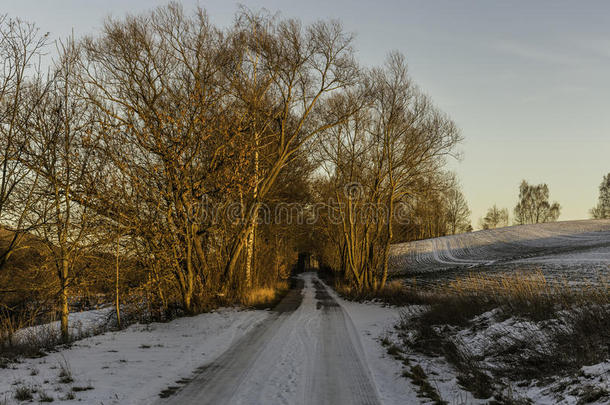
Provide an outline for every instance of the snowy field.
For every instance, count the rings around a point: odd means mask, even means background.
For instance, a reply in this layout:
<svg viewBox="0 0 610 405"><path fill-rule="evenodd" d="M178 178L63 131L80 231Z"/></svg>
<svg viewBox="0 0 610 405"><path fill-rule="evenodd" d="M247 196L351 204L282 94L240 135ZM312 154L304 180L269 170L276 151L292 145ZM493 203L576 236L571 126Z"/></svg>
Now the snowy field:
<svg viewBox="0 0 610 405"><path fill-rule="evenodd" d="M392 270L395 277L403 277L406 282L424 288L442 284L454 278L476 274L484 274L486 278L501 277L516 273L541 272L549 283L566 283L572 286L592 285L607 286L610 279L610 220L584 220L508 227L437 238L392 246ZM593 332L581 332L577 307L558 312L551 317L536 319L513 314L496 309L477 315L464 325L437 323L430 327L461 359L462 364L469 364L491 378L498 393L534 404L553 404L608 403L610 396L610 359L601 355L586 361L588 365L575 370L558 368L556 374L528 379L524 364L533 368L533 376L542 361L551 362L554 356L561 356L571 333L579 333L593 345L599 336ZM413 317L408 314L416 307L410 307L405 313L400 331L390 333L390 338L418 363L428 365L425 369L438 386L451 385L451 375L458 375L442 354L424 356L418 346L431 338L414 326ZM591 313L601 317L607 307L589 307L581 313ZM456 398L466 398L460 393L455 391ZM461 403L477 403L469 399Z"/></svg>
<svg viewBox="0 0 610 405"><path fill-rule="evenodd" d="M610 220L580 220L531 225L515 226L436 238L395 245L392 246L392 268L394 275L401 275L409 278L414 277L422 284L474 272L503 273L518 270L522 271L541 270L551 280L577 282L596 282L600 279L608 276L610 268Z"/></svg>
<svg viewBox="0 0 610 405"><path fill-rule="evenodd" d="M114 324L115 320L115 313L113 307L109 306L102 308L93 310L71 313L69 315L69 332L71 336L77 339L97 334L102 331L107 330L110 325ZM24 328L17 331L13 337L13 344L31 343L34 344L38 341L46 339L50 337L60 337L60 321L53 322Z"/></svg>

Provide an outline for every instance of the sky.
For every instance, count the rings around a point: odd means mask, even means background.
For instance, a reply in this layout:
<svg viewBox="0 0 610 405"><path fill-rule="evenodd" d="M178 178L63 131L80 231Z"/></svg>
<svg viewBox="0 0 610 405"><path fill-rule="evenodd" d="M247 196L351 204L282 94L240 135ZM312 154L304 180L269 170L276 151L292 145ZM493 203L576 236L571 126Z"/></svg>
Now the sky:
<svg viewBox="0 0 610 405"><path fill-rule="evenodd" d="M405 54L412 78L440 109L447 112L461 130L464 140L460 147L462 159L448 164L457 172L470 207L474 227L493 203L512 212L517 201L519 184L523 178L534 184L544 182L549 185L551 197L562 205L560 220L585 219L597 201L598 188L604 174L610 172L610 1L536 1L334 0L285 1L275 0L236 1L210 0L183 0L186 10L198 4L206 9L212 21L219 26L229 25L240 3L254 10L264 8L283 17L298 18L306 23L329 18L341 20L346 30L356 34L355 46L360 63L369 66L381 64L390 51L397 50ZM31 21L55 38L68 36L73 30L76 37L98 31L105 16L121 17L126 13L140 13L167 2L154 0L0 0L0 12Z"/></svg>

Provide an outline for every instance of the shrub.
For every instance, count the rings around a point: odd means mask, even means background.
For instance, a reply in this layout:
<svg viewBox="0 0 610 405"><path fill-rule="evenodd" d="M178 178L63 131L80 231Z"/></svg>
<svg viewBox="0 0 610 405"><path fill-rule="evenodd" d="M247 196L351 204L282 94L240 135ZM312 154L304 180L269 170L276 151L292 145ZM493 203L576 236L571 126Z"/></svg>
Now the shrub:
<svg viewBox="0 0 610 405"><path fill-rule="evenodd" d="M566 283L556 284L548 283L541 271L531 274L517 273L498 277L472 275L448 282L422 295L429 304L428 310L416 315L407 314L397 328L412 330L416 333L404 334L405 344L418 351L431 356L443 356L457 368L459 383L479 398L496 397L496 403L520 403L521 399L508 400L498 393L498 381L506 380L515 381L573 374L583 366L602 362L610 356L610 296L607 283L575 287ZM462 340L463 333L470 338Z"/></svg>
<svg viewBox="0 0 610 405"><path fill-rule="evenodd" d="M31 387L23 385L19 385L15 390L14 394L14 398L19 401L25 401L32 400L33 398L33 394L34 390Z"/></svg>
<svg viewBox="0 0 610 405"><path fill-rule="evenodd" d="M60 370L58 377L59 377L59 382L63 384L68 384L74 382L73 377L71 369L69 365L69 364L65 358L61 358L63 359L59 362L59 366Z"/></svg>
<svg viewBox="0 0 610 405"><path fill-rule="evenodd" d="M39 402L53 402L54 400L54 398L45 392L43 391L39 393Z"/></svg>

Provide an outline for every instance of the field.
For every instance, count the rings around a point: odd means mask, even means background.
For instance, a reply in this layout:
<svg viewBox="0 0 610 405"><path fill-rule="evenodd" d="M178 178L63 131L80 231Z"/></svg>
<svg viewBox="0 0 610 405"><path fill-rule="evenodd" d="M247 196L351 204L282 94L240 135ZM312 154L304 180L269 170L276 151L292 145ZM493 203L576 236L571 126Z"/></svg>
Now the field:
<svg viewBox="0 0 610 405"><path fill-rule="evenodd" d="M610 226L610 220L585 220L509 227L425 240L393 246L392 266L395 290L424 306L406 306L402 321L386 340L388 351L401 361L426 365L422 370L433 386L453 385L467 390L478 400L504 404L556 404L607 403L610 398ZM474 401L458 401L458 403L478 403ZM445 401L452 397L442 396Z"/></svg>
<svg viewBox="0 0 610 405"><path fill-rule="evenodd" d="M541 271L549 282L567 282L571 284L596 283L607 279L610 266L610 220L582 220L530 225L522 225L449 236L394 245L392 249L392 268L394 277L405 277L421 286L434 285L443 280L452 279L474 273L484 273L488 275L501 276L517 271L524 272Z"/></svg>

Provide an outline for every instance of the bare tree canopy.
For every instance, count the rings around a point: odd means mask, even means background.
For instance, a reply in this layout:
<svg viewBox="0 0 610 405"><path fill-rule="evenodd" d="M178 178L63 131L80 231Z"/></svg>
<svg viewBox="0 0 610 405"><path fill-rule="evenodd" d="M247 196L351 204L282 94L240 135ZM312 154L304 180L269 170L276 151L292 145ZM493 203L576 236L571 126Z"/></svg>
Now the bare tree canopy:
<svg viewBox="0 0 610 405"><path fill-rule="evenodd" d="M4 61L0 76L0 279L8 280L46 305L41 309L61 319L61 340L69 341L68 315L72 304L111 295L119 323L123 307L131 302L138 313L164 320L178 313L192 314L224 303L245 302L259 290L278 291L284 287L301 250L317 254L360 290L378 290L387 282L390 244L407 237L403 231L417 225L417 237L468 231L470 210L454 176L446 172L446 160L456 157L461 135L454 123L409 78L405 57L394 51L380 68L362 69L354 58L353 37L335 20L307 24L240 7L230 28L217 28L201 7L188 14L177 2L145 13L106 19L100 32L90 37L57 41L57 55L44 75L36 68L49 40L31 24L0 17L0 52ZM28 303L22 293L0 297L12 326ZM30 286L35 278L41 285Z"/></svg>
<svg viewBox="0 0 610 405"><path fill-rule="evenodd" d="M397 213L405 208L419 194L422 182L439 177L447 157L453 156L455 147L462 137L452 121L432 105L431 101L418 90L408 75L404 56L392 52L383 67L369 71L358 93L348 94L336 102L343 107L334 110L334 115L353 104L359 108L339 125L325 131L319 146L321 162L326 174L320 181L322 198L330 203L330 208L341 219L338 223L328 220L327 234L337 255L330 254L327 258L359 290L375 290L383 287L387 279L389 248L394 238L394 229Z"/></svg>
<svg viewBox="0 0 610 405"><path fill-rule="evenodd" d="M445 194L446 208L446 218L450 234L462 233L472 230L470 219L471 212L469 208L466 200L457 183L450 187Z"/></svg>
<svg viewBox="0 0 610 405"><path fill-rule="evenodd" d="M610 219L610 172L604 176L602 182L599 187L599 196L598 203L595 207L591 209L591 216L595 219Z"/></svg>
<svg viewBox="0 0 610 405"><path fill-rule="evenodd" d="M519 187L519 200L514 210L515 219L515 223L520 224L531 224L553 222L557 220L560 214L561 208L558 202L549 203L549 189L546 184L532 185L528 184L524 179Z"/></svg>
<svg viewBox="0 0 610 405"><path fill-rule="evenodd" d="M35 25L18 19L11 19L5 15L0 15L0 103L0 225L12 230L12 236L6 246L0 246L0 272L12 254L19 246L25 232L31 229L25 224L25 218L34 198L32 188L36 181L36 173L32 174L27 165L20 164L25 151L29 129L28 124L36 107L41 101L46 89L40 88L44 85L38 68L39 58L47 49L48 34L41 34Z"/></svg>
<svg viewBox="0 0 610 405"><path fill-rule="evenodd" d="M508 226L509 222L509 213L507 208L500 209L494 204L487 212L485 216L480 221L480 227L483 229L493 229Z"/></svg>

